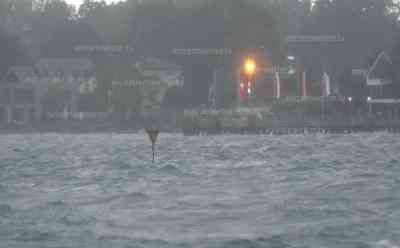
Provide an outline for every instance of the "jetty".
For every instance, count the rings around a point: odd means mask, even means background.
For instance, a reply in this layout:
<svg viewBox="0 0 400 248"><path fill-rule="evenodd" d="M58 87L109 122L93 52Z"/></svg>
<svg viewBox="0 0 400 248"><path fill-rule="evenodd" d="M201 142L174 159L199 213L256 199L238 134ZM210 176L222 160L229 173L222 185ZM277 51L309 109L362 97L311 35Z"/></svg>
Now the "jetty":
<svg viewBox="0 0 400 248"><path fill-rule="evenodd" d="M383 111L368 111L372 108L357 109L346 103L339 105L337 101L333 101L308 105L301 103L295 104L289 108L280 106L279 108L257 109L225 110L195 110L185 111L182 124L182 130L185 135L199 135L222 134L232 133L233 134L270 134L279 135L294 134L317 133L345 133L381 131L400 132L400 120L397 108L387 108Z"/></svg>

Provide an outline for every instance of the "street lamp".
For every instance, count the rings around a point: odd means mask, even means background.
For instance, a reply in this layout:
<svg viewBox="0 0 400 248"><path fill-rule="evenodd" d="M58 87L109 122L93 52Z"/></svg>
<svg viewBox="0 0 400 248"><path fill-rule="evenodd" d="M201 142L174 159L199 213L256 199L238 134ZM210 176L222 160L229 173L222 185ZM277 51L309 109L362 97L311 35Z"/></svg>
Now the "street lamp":
<svg viewBox="0 0 400 248"><path fill-rule="evenodd" d="M249 97L255 94L255 76L257 69L256 61L252 58L248 58L244 61L243 68L243 73L245 77L241 80L244 80L245 88L246 89L241 89L242 95L243 93L245 94Z"/></svg>
<svg viewBox="0 0 400 248"><path fill-rule="evenodd" d="M253 59L248 58L248 59L245 60L244 67L244 72L245 72L247 76L254 76L255 73L257 68L256 63Z"/></svg>
<svg viewBox="0 0 400 248"><path fill-rule="evenodd" d="M368 104L368 108L369 114L372 114L372 105L371 100L372 102L372 97L368 97L367 100Z"/></svg>
<svg viewBox="0 0 400 248"><path fill-rule="evenodd" d="M352 117L353 111L353 107L352 105L353 97L349 97L347 98L348 102L347 107L348 105L348 111L347 109L349 116L349 120L350 122Z"/></svg>

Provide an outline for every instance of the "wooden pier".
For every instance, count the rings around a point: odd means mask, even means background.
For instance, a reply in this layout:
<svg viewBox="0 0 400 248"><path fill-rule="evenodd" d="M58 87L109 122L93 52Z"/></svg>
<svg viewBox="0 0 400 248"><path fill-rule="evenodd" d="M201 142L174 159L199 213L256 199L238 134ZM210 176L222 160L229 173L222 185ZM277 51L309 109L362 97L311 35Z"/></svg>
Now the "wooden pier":
<svg viewBox="0 0 400 248"><path fill-rule="evenodd" d="M364 118L356 120L349 118L323 120L308 118L292 118L275 116L266 119L258 120L253 117L242 117L237 120L223 120L217 119L193 121L188 125L184 125L183 132L186 135L203 135L226 134L259 134L282 135L299 134L322 133L326 134L335 133L348 134L346 133L367 132L383 131L394 132L400 132L400 120L396 119L387 119L383 120L375 117Z"/></svg>

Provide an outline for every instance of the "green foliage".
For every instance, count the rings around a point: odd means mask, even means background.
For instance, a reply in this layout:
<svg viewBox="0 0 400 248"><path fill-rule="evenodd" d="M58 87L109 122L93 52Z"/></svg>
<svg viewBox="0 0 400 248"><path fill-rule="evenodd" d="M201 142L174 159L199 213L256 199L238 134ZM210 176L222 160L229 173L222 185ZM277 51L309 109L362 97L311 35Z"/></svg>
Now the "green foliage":
<svg viewBox="0 0 400 248"><path fill-rule="evenodd" d="M271 111L277 113L295 113L298 109L299 104L292 102L280 102L278 101L274 103L271 108Z"/></svg>
<svg viewBox="0 0 400 248"><path fill-rule="evenodd" d="M182 88L180 87L175 86L168 89L165 95L164 100L163 106L167 108L178 109L182 108L183 104L184 105L183 101L184 97L183 93L184 93Z"/></svg>
<svg viewBox="0 0 400 248"><path fill-rule="evenodd" d="M107 5L105 1L88 0L84 0L80 7L78 12L80 17L85 18L90 17L88 16L93 16L97 14L96 12L101 10L107 7Z"/></svg>
<svg viewBox="0 0 400 248"><path fill-rule="evenodd" d="M49 86L45 95L42 101L44 108L45 112L63 112L66 107L67 105L68 107L70 97L70 93L68 89L66 89L62 83L54 83Z"/></svg>
<svg viewBox="0 0 400 248"><path fill-rule="evenodd" d="M68 5L66 1L62 0L50 0L44 2L42 7L40 8L42 11L42 17L47 19L50 20L55 21L58 23L62 22L72 17L72 16L74 12L74 7L70 5Z"/></svg>
<svg viewBox="0 0 400 248"><path fill-rule="evenodd" d="M96 34L100 39L106 42L119 44L123 45L127 45L127 32L129 28L129 19L132 14L130 4L127 2L120 2L116 4L107 5L105 1L85 0L79 9L78 13L81 21L89 26Z"/></svg>
<svg viewBox="0 0 400 248"><path fill-rule="evenodd" d="M288 114L294 114L299 113L309 115L320 115L322 110L321 107L322 106L321 102L317 101L310 101L294 102L280 101L276 101L272 106L271 111L275 113Z"/></svg>
<svg viewBox="0 0 400 248"><path fill-rule="evenodd" d="M0 29L0 52L1 56L0 63L0 78L2 78L10 67L18 63L20 63L24 61L25 57L23 53L24 51L22 46L18 38L12 35L10 35Z"/></svg>
<svg viewBox="0 0 400 248"><path fill-rule="evenodd" d="M107 106L112 106L121 113L127 110L135 112L140 112L140 110L143 98L140 87L129 85L128 81L135 80L142 80L143 78L142 74L136 69L136 67L125 64L117 63L100 63L96 65L96 75L98 86L95 93L97 101L96 101L100 109L107 110ZM115 86L112 82L116 82Z"/></svg>
<svg viewBox="0 0 400 248"><path fill-rule="evenodd" d="M105 110L99 108L99 106L102 106L98 103L98 99L96 94L94 93L86 92L84 93L79 95L78 103L78 107L79 111L84 112L101 112Z"/></svg>
<svg viewBox="0 0 400 248"><path fill-rule="evenodd" d="M129 112L134 113L140 113L142 105L143 100L141 88L137 86L132 86L118 85L114 87L113 87L110 101L114 111L118 113L125 113Z"/></svg>

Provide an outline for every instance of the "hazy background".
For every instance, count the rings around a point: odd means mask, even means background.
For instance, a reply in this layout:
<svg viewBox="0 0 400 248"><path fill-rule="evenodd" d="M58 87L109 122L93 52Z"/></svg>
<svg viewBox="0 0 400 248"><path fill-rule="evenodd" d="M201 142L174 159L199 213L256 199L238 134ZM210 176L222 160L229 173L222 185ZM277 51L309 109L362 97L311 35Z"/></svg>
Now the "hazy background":
<svg viewBox="0 0 400 248"><path fill-rule="evenodd" d="M66 2L70 4L73 4L74 6L78 7L82 4L83 0L67 0ZM118 1L110 0L105 0L105 2L109 3L116 2Z"/></svg>

